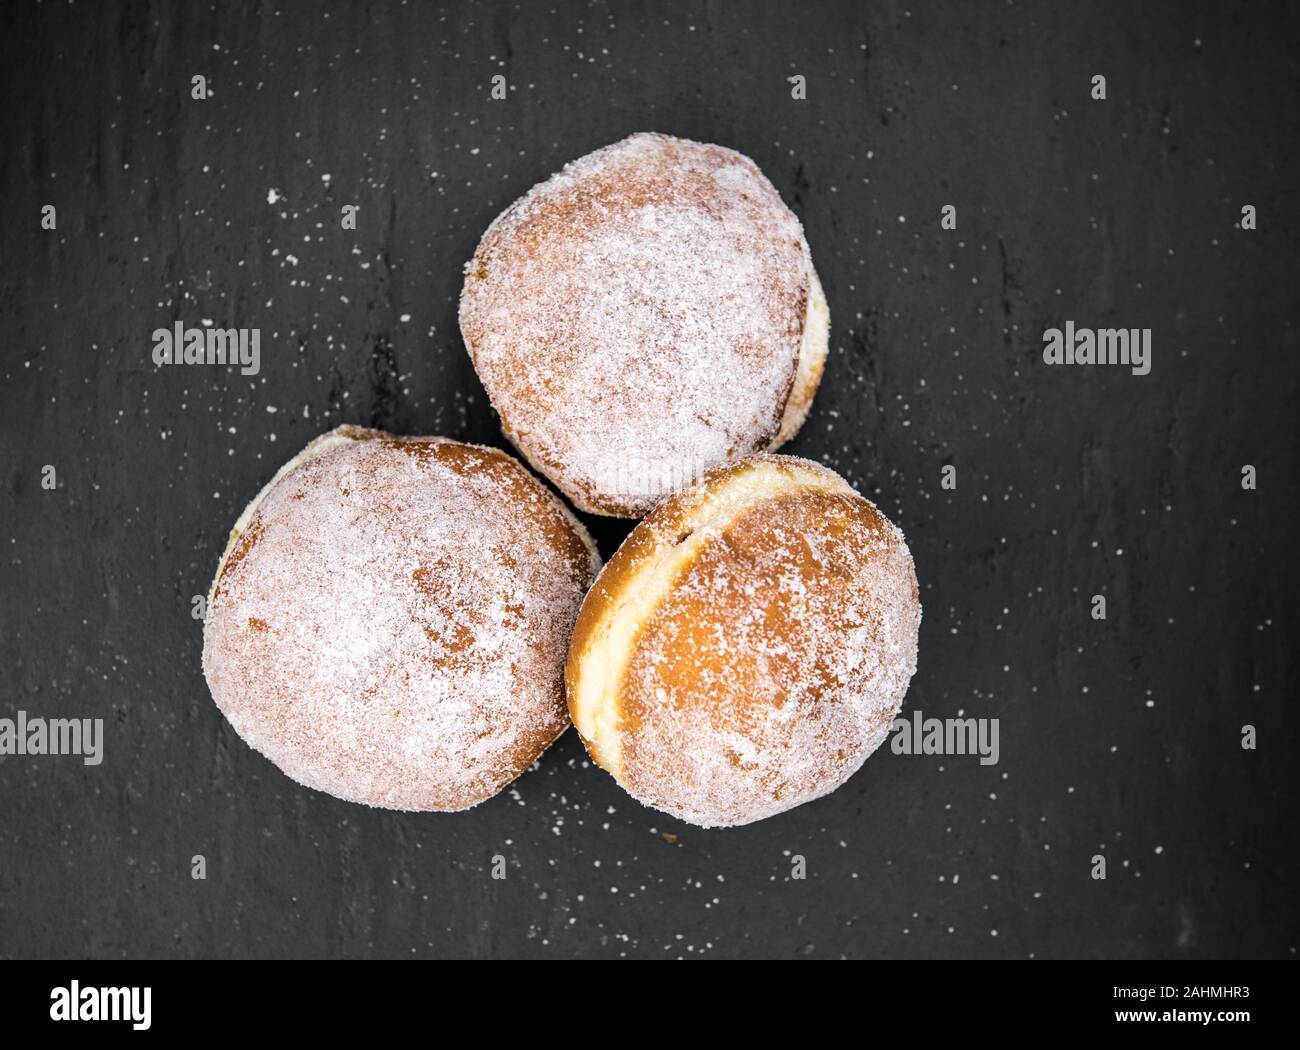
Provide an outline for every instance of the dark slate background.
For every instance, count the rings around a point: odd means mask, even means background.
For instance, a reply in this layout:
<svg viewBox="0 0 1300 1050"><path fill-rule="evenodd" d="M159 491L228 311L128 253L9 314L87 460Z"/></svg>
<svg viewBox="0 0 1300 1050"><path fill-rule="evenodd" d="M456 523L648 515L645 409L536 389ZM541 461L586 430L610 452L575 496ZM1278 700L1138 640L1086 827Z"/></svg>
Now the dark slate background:
<svg viewBox="0 0 1300 1050"><path fill-rule="evenodd" d="M0 17L2 514L0 713L106 719L104 765L51 757L0 757L0 956L1057 957L1295 957L1297 945L1297 164L1297 5L1076 5L522 4L466 11L429 5L284 3L9 5ZM926 605L919 666L904 710L1001 718L1002 763L878 754L834 796L744 829L704 832L643 808L588 762L571 732L508 792L464 815L410 815L367 810L297 786L239 740L207 695L190 597L206 591L228 528L262 483L311 438L342 421L497 444L502 439L456 328L461 266L496 213L565 162L637 130L658 130L735 147L754 158L802 219L833 310L832 357L810 421L790 450L836 467L906 530ZM153 367L150 332L179 320L263 329L262 374ZM1153 328L1153 373L1044 367L1042 329L1063 323ZM596 524L607 556L628 526ZM338 228L344 203L361 206L357 232ZM508 76L509 100L489 101L491 75ZM213 98L190 100L192 75L208 76ZM1092 74L1108 76L1108 100L1089 99ZM1258 231L1237 228L1245 203L1258 207ZM1238 746L1243 723L1258 727L1258 751ZM38 229L45 203L58 207L57 232ZM1094 593L1108 596L1109 620L1089 618ZM488 878L496 853L510 858L508 880ZM945 203L958 206L958 231L938 227ZM1257 466L1258 491L1241 490L1241 465ZM1088 877L1096 853L1111 864L1105 883ZM792 74L807 76L807 101L790 99ZM940 490L942 465L957 466L957 491ZM207 857L207 881L189 877L194 854ZM57 467L58 490L40 488L43 465ZM807 858L807 880L790 880L792 856Z"/></svg>

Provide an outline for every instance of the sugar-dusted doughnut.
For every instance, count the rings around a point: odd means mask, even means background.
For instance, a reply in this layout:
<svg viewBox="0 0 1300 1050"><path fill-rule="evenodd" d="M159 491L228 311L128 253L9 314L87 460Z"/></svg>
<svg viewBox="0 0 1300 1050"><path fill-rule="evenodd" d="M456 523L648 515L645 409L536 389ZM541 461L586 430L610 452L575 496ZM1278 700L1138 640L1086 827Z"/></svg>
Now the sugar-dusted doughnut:
<svg viewBox="0 0 1300 1050"><path fill-rule="evenodd" d="M664 494L690 483L710 467L776 447L799 431L823 373L829 335L829 313L801 225L751 159L727 148L642 132L574 161L513 204L490 225L466 269L459 322L470 355L510 441L584 512L639 518Z"/></svg>
<svg viewBox="0 0 1300 1050"><path fill-rule="evenodd" d="M551 493L513 458L497 450L431 437L399 437L347 425L320 437L278 472L235 524L211 589L202 663L214 700L240 736L296 781L346 800L401 810L462 810L489 798L524 771L567 727L562 667L573 621L600 561L585 530Z"/></svg>
<svg viewBox="0 0 1300 1050"><path fill-rule="evenodd" d="M806 460L761 453L709 472L696 484L667 498L637 526L599 575L580 611L565 668L570 713L592 758L639 801L708 828L749 823L820 797L840 786L885 738L915 669L921 609L913 561L900 531L834 472Z"/></svg>

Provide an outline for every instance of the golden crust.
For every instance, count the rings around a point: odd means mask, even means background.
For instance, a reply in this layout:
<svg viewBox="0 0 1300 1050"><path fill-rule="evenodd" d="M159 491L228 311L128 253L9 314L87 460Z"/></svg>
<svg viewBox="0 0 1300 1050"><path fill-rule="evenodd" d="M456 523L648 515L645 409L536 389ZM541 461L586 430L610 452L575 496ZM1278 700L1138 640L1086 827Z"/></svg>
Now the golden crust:
<svg viewBox="0 0 1300 1050"><path fill-rule="evenodd" d="M566 684L571 716L593 758L640 801L702 826L742 825L829 793L851 775L884 738L914 669L921 606L913 566L900 532L834 473L806 461L767 453L711 472L697 485L664 501L631 535L602 571L579 612L566 664Z"/></svg>
<svg viewBox="0 0 1300 1050"><path fill-rule="evenodd" d="M215 700L240 735L295 780L351 801L394 809L459 811L490 797L521 773L567 728L562 675L564 652L578 605L599 564L593 543L567 509L517 462L502 451L436 438L409 438L348 426L316 440L280 472L241 517L217 571L204 638L204 670Z"/></svg>
<svg viewBox="0 0 1300 1050"><path fill-rule="evenodd" d="M656 134L639 134L579 159L514 203L490 225L466 268L459 320L468 352L512 445L579 508L590 513L635 518L712 466L788 441L807 415L826 356L826 309L801 226L753 162L732 150ZM815 328L822 345L804 339Z"/></svg>

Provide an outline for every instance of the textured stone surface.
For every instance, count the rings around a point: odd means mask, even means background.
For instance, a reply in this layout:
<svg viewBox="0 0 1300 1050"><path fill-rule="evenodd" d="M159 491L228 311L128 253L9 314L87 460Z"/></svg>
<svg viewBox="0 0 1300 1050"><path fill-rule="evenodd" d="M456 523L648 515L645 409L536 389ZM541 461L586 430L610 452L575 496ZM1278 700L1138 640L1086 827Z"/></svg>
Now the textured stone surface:
<svg viewBox="0 0 1300 1050"><path fill-rule="evenodd" d="M1297 947L1296 528L1297 15L1155 5L958 7L758 5L603 5L563 18L530 4L467 16L456 8L242 4L226 9L104 4L33 6L0 14L0 197L5 203L0 282L1 713L106 719L106 758L0 757L0 955L686 956L1293 956ZM494 444L500 438L455 326L462 267L491 218L565 161L644 128L722 143L752 156L801 218L832 308L831 360L809 423L788 450L838 469L906 531L926 606L918 669L904 712L1001 718L1001 764L880 753L837 794L734 832L699 832L639 806L586 759L572 732L509 792L467 814L406 816L372 811L298 787L238 740L206 693L190 597L205 593L231 523L276 466L341 421ZM260 375L152 365L150 332L178 320L262 329ZM1041 331L1065 322L1153 328L1153 372L1044 367ZM594 523L607 555L629 526ZM1259 230L1235 229L1244 203L1259 207ZM786 76L807 76L807 101L792 101ZM190 100L193 75L207 75L214 97ZM493 74L509 78L508 101L488 100ZM1088 98L1092 74L1108 76L1108 101ZM1092 594L1108 596L1108 621L1089 618ZM357 231L338 228L347 203L361 206ZM1245 722L1258 726L1259 750L1238 747ZM1110 859L1107 882L1088 878L1097 852ZM38 229L45 203L58 207L57 232ZM1239 487L1244 463L1259 468L1258 491ZM946 203L958 207L958 231L939 229ZM942 465L957 466L958 489L940 490ZM807 858L807 880L789 880L793 855ZM207 881L190 879L193 855L207 857ZM489 878L493 856L508 858L508 879ZM59 488L41 489L43 465L56 466Z"/></svg>

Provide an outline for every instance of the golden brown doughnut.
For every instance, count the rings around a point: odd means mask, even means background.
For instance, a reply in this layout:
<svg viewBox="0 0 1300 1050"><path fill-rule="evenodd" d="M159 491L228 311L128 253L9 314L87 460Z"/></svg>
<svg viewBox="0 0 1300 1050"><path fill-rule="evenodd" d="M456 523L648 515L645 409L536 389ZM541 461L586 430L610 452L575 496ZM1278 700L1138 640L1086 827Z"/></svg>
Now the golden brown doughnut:
<svg viewBox="0 0 1300 1050"><path fill-rule="evenodd" d="M819 797L841 785L885 738L914 671L921 611L913 561L900 531L835 473L808 460L763 453L709 472L699 483L664 500L631 534L601 572L579 612L565 669L570 713L592 758L639 801L704 827L747 824Z"/></svg>
<svg viewBox="0 0 1300 1050"><path fill-rule="evenodd" d="M579 603L600 564L590 537L567 509L516 461L498 450L431 437L397 438L380 431L343 426L317 439L276 474L236 523L213 583L204 635L203 667L214 699L239 735L296 781L347 800L401 810L463 810L489 798L524 771L566 728L562 662Z"/></svg>
<svg viewBox="0 0 1300 1050"><path fill-rule="evenodd" d="M510 441L584 512L640 517L662 496L695 480L710 467L778 446L796 433L807 415L826 360L830 316L800 223L752 161L731 149L643 132L576 160L513 204L490 225L466 269L459 320L468 351Z"/></svg>

